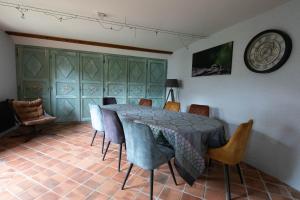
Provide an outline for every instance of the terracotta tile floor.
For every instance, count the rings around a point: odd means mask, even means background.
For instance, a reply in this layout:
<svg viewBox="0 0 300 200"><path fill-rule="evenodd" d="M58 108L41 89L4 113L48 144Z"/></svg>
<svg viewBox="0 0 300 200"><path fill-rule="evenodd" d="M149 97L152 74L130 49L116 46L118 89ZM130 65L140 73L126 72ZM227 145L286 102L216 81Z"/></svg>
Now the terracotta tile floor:
<svg viewBox="0 0 300 200"><path fill-rule="evenodd" d="M70 125L54 125L45 129L42 134L28 142L24 143L24 138L12 138L6 137L0 139L0 199L7 200L14 199L25 200L36 199L41 200L70 199L74 200L81 199L117 199L140 200L149 198L148 172L137 167L133 167L132 173L128 180L125 191L120 190L122 181L128 168L125 151L123 153L122 170L119 174L117 170L118 145L111 145L105 161L102 161L102 155L100 152L100 145L102 137L98 135L93 146L90 146L93 131L88 124L72 124ZM220 200L225 199L224 190L223 167L219 164L214 162L212 167L206 170L202 177L191 187L184 183L184 181L176 174L179 185L175 186L169 172L167 165L163 165L159 169L155 171L155 177L154 194L156 199L165 200L195 200L199 199L214 200ZM279 200L300 199L300 194L274 178L255 169L245 164L241 165L246 184L241 186L235 168L231 168L231 183L233 199L268 199Z"/></svg>

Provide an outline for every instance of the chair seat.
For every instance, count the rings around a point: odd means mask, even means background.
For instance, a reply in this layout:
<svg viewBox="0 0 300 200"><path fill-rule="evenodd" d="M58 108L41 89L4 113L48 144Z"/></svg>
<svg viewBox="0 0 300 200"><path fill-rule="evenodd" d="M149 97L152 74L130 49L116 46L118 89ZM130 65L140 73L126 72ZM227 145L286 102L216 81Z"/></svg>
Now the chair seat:
<svg viewBox="0 0 300 200"><path fill-rule="evenodd" d="M42 116L36 119L28 120L22 122L23 125L28 126L39 125L48 123L53 121L57 118L56 117L48 116L44 115L46 116Z"/></svg>
<svg viewBox="0 0 300 200"><path fill-rule="evenodd" d="M162 163L166 163L165 162L170 160L170 159L174 157L175 154L173 149L170 148L163 145L161 145L157 144L158 150L162 152L165 157L166 160L162 159L161 158Z"/></svg>

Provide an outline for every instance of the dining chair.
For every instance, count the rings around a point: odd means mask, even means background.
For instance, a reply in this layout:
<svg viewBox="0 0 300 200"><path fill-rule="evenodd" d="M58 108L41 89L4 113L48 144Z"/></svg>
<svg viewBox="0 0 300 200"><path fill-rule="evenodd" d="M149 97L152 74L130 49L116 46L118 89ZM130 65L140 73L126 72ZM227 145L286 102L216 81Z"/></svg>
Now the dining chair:
<svg viewBox="0 0 300 200"><path fill-rule="evenodd" d="M173 102L170 101L166 102L166 103L164 107L164 109L169 111L178 112L180 111L180 103L178 102Z"/></svg>
<svg viewBox="0 0 300 200"><path fill-rule="evenodd" d="M141 106L145 106L152 107L152 100L150 99L146 99L142 98L141 100L140 98L139 105Z"/></svg>
<svg viewBox="0 0 300 200"><path fill-rule="evenodd" d="M99 105L91 104L89 104L89 108L91 117L91 122L92 126L95 131L92 140L91 145L92 147L95 138L98 132L102 132L103 134L102 146L101 151L103 155L104 148L105 134L103 122L103 119L101 109Z"/></svg>
<svg viewBox="0 0 300 200"><path fill-rule="evenodd" d="M192 114L194 114L201 115L209 117L209 106L205 105L191 104L191 105L188 112Z"/></svg>
<svg viewBox="0 0 300 200"><path fill-rule="evenodd" d="M125 186L127 180L130 174L133 165L137 165L137 166L150 171L150 200L153 196L153 185L154 169L167 162L174 182L176 186L177 184L176 179L174 173L170 160L174 157L174 150L165 146L157 144L153 135L153 133L149 126L144 124L136 123L132 121L124 119L123 122L126 141L127 153L127 159L130 163L128 170L121 189L123 190Z"/></svg>
<svg viewBox="0 0 300 200"><path fill-rule="evenodd" d="M125 137L123 127L121 122L116 112L114 111L102 108L101 110L102 110L104 124L105 136L108 141L108 143L102 159L104 161L106 155L111 142L115 144L119 144L119 153L118 170L120 173L120 169L122 150L122 144L125 143Z"/></svg>
<svg viewBox="0 0 300 200"><path fill-rule="evenodd" d="M243 158L252 128L253 124L253 120L252 119L247 122L248 123L243 123L239 125L239 126L226 145L216 148L209 148L207 154L210 159L216 160L224 164L224 172L225 178L226 194L227 200L231 200L230 184L229 169L229 165L236 165L238 173L239 173L241 183L243 184L243 179L240 168L239 164Z"/></svg>
<svg viewBox="0 0 300 200"><path fill-rule="evenodd" d="M116 98L114 97L103 97L103 105L106 105L117 104Z"/></svg>

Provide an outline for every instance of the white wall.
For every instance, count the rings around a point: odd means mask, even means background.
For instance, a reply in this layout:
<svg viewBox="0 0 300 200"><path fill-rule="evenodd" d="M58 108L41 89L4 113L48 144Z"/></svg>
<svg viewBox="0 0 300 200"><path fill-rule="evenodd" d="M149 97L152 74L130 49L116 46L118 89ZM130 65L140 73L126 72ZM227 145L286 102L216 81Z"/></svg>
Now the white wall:
<svg viewBox="0 0 300 200"><path fill-rule="evenodd" d="M184 112L190 103L207 104L212 107L212 116L222 119L228 123L230 132L240 123L252 118L254 119L254 132L253 132L246 157L247 162L268 173L275 176L299 190L300 190L300 85L300 28L299 24L300 20L300 1L294 0L261 15L228 28L211 36L207 39L197 41L190 46L189 50L185 49L181 49L175 52L169 60L169 75L173 78L177 78L183 81L183 86L180 92L180 99ZM273 28L279 29L288 33L291 37L293 41L293 51L288 61L281 69L269 74L259 74L249 71L244 64L243 56L245 48L250 39L258 33L264 30ZM232 70L232 75L191 77L192 57L192 53L234 40L234 46Z"/></svg>
<svg viewBox="0 0 300 200"><path fill-rule="evenodd" d="M0 101L4 100L8 98L16 98L17 94L16 77L15 53L15 49L13 41L9 38L7 34L6 34L0 30Z"/></svg>

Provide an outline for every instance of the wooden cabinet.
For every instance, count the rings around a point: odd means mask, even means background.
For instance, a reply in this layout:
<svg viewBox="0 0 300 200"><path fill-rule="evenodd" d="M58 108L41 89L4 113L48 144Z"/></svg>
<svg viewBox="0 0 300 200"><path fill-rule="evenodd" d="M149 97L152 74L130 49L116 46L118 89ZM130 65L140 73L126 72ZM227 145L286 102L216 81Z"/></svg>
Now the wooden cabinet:
<svg viewBox="0 0 300 200"><path fill-rule="evenodd" d="M105 83L104 92L105 96L111 97L115 97L117 101L118 104L123 104L127 103L127 58L124 56L108 55L107 57L106 55L105 68L105 74L104 81L105 79L104 85Z"/></svg>
<svg viewBox="0 0 300 200"><path fill-rule="evenodd" d="M127 94L128 99L128 103L131 104L137 105L139 102L140 98L144 98L146 97L146 93L147 73L147 60L143 58L139 58L129 57L128 60L128 96Z"/></svg>
<svg viewBox="0 0 300 200"><path fill-rule="evenodd" d="M153 107L162 107L164 103L166 90L165 87L165 83L167 71L167 64L165 60L148 59L147 88L147 98L148 98L152 99L153 103Z"/></svg>
<svg viewBox="0 0 300 200"><path fill-rule="evenodd" d="M52 92L51 96L52 98L52 111L53 115L57 117L57 122L76 121L80 121L80 92L79 88L80 84L79 80L79 58L78 53L74 51L56 50L51 50L51 70Z"/></svg>
<svg viewBox="0 0 300 200"><path fill-rule="evenodd" d="M89 104L97 104L102 105L103 92L104 78L104 57L102 54L90 53L81 53L80 56L80 76L81 98L81 120L83 121L90 120Z"/></svg>
<svg viewBox="0 0 300 200"><path fill-rule="evenodd" d="M153 107L162 107L165 99L165 84L167 69L167 64L166 60L106 54L68 50L17 45L17 61L18 93L19 99L30 100L39 97L43 98L46 111L56 116L58 122L79 121L85 121L90 120L89 107L87 106L91 103L102 105L102 98L105 96L116 97L118 104L124 103L137 104L141 98L149 98L153 100Z"/></svg>
<svg viewBox="0 0 300 200"><path fill-rule="evenodd" d="M45 48L33 47L22 46L17 48L17 79L18 95L19 99L26 100L31 100L40 97L43 99L43 105L46 111L49 113L51 112L50 91L50 82L49 53Z"/></svg>

